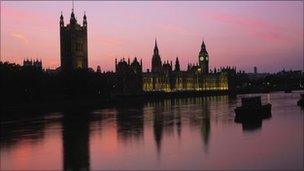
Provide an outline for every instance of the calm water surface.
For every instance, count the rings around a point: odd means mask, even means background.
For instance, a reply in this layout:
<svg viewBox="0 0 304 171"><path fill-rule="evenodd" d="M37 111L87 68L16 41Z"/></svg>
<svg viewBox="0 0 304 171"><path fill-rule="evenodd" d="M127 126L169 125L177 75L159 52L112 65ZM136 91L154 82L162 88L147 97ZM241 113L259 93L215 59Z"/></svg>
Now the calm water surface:
<svg viewBox="0 0 304 171"><path fill-rule="evenodd" d="M226 96L165 100L126 107L109 108L91 111L87 111L48 113L40 117L10 121L1 121L1 170L37 170L88 169L92 170L109 169L188 169L267 169L303 169L303 122L304 110L295 105L300 93L294 92L289 94L279 93L261 94L263 103L272 103L272 117L254 125L244 125L234 122L234 108L240 105L240 98L247 95L243 95L233 99Z"/></svg>

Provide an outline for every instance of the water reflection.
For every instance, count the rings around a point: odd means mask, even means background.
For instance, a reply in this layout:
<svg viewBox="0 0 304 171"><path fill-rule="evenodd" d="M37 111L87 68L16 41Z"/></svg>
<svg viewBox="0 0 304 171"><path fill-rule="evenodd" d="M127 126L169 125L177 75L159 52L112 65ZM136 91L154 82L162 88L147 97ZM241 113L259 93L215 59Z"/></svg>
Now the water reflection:
<svg viewBox="0 0 304 171"><path fill-rule="evenodd" d="M158 108L159 109L155 109L153 113L153 127L154 137L157 148L158 155L160 153L161 149L161 142L163 135L164 119L164 115L162 110Z"/></svg>
<svg viewBox="0 0 304 171"><path fill-rule="evenodd" d="M235 119L235 123L240 123L242 126L242 130L245 132L257 131L261 129L262 127L262 125L263 119L254 119L256 120L244 121L236 121Z"/></svg>
<svg viewBox="0 0 304 171"><path fill-rule="evenodd" d="M1 164L4 170L40 170L46 167L45 164L54 165L52 170L72 170L131 169L141 169L145 168L152 169L220 169L225 168L234 170L247 168L258 169L259 164L268 166L262 168L276 168L277 161L285 162L286 158L281 159L278 154L283 154L288 148L289 166L300 166L301 155L299 148L303 149L302 133L303 123L299 123L303 118L303 111L296 104L297 96L265 94L262 98L272 103L274 118L267 122L260 120L253 122L243 122L239 124L234 122L234 110L240 101L240 97L232 98L227 96L192 98L167 99L145 103L141 102L134 105L122 106L92 111L67 111L52 115L48 114L40 117L23 118L19 120L1 121L0 137L1 151ZM276 148L267 146L273 142L280 142ZM252 131L263 131L263 134L247 134ZM261 154L269 160L258 160ZM257 160L249 161L250 155ZM28 164L21 165L22 161ZM257 164L249 165L257 161Z"/></svg>
<svg viewBox="0 0 304 171"><path fill-rule="evenodd" d="M63 114L62 125L63 125L62 129L63 149L63 170L90 170L90 159L89 140L90 134L89 125L90 119L89 121L89 116L90 116L88 111L81 111L83 112L77 111L68 111Z"/></svg>
<svg viewBox="0 0 304 171"><path fill-rule="evenodd" d="M202 117L201 130L203 141L206 147L206 152L208 149L208 145L210 133L210 102L205 98L203 98L202 109Z"/></svg>
<svg viewBox="0 0 304 171"><path fill-rule="evenodd" d="M34 144L36 144L42 141L45 137L45 131L46 127L49 127L56 123L58 119L51 114L51 115L47 116L41 113L35 113L35 116L31 117L25 117L24 113L14 113L15 117L12 119L7 120L7 117L3 120L1 120L0 129L0 140L1 149L8 148L13 148L21 142L24 142L29 141ZM16 118L16 115L18 115L21 117Z"/></svg>
<svg viewBox="0 0 304 171"><path fill-rule="evenodd" d="M211 119L210 104L211 97L203 97L199 98L191 98L171 99L161 100L148 103L146 106L153 107L153 133L157 151L158 154L161 153L161 148L162 140L163 136L169 137L174 135L174 129L176 132L178 137L180 138L182 133L183 123L189 121L189 123L192 128L200 130L202 138L203 143L205 147L206 151L208 151L208 145L210 134L211 125L210 120ZM214 100L218 101L222 98L216 98Z"/></svg>
<svg viewBox="0 0 304 171"><path fill-rule="evenodd" d="M240 121L242 122L234 121L237 123L241 123L242 125L242 127L243 131L247 132L259 130L263 127L262 126L263 120L268 119L269 119L273 116L271 114L266 117L261 119L252 120L248 121Z"/></svg>
<svg viewBox="0 0 304 171"><path fill-rule="evenodd" d="M0 136L1 142L1 148L12 148L16 145L21 141L31 141L31 143L39 143L44 138L44 134L43 130L45 129L45 123L43 122L39 122L31 121L27 122L19 121L13 121L9 123L5 123L1 124L1 128L0 130L1 138Z"/></svg>
<svg viewBox="0 0 304 171"><path fill-rule="evenodd" d="M262 128L262 119L258 119L256 120L244 122L241 122L243 131L247 132L259 130Z"/></svg>
<svg viewBox="0 0 304 171"><path fill-rule="evenodd" d="M180 108L176 108L176 112L175 110L176 114L175 119L176 129L179 139L181 136L181 131L182 127L181 114L182 113Z"/></svg>
<svg viewBox="0 0 304 171"><path fill-rule="evenodd" d="M158 155L160 155L161 151L162 137L163 139L164 134L169 137L173 137L176 130L178 137L182 136L181 135L182 130L181 111L179 108L176 108L176 105L180 104L181 101L174 99L164 99L166 100L161 100L148 103L147 106L152 107L153 107L153 113L152 111L153 121L153 133L157 151Z"/></svg>
<svg viewBox="0 0 304 171"><path fill-rule="evenodd" d="M117 112L116 118L117 130L118 139L123 142L126 143L129 141L134 142L131 140L139 141L143 138L144 126L143 111L143 107L144 106L140 105L139 106L128 108L122 107L118 107L116 108Z"/></svg>

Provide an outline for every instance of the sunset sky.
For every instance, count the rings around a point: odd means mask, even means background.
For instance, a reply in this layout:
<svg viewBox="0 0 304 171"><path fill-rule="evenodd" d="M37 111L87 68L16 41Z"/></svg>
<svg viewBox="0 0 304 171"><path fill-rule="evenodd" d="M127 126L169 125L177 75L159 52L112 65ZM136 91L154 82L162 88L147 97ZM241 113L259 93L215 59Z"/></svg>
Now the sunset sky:
<svg viewBox="0 0 304 171"><path fill-rule="evenodd" d="M253 66L257 66L259 72L276 72L284 68L296 70L303 69L303 1L282 2L266 1L256 1L250 2L240 1L230 2L217 1L213 2L199 1L186 2L174 1L169 2L161 1L152 2L136 1L127 1L123 2L115 1L110 2L98 1L75 1L75 12L78 22L82 24L83 11L87 11L88 29L89 66L95 69L98 64L103 71L114 70L114 58L120 58L137 57L143 59L144 69L151 68L151 61L155 37L157 37L160 53L162 60L174 60L178 56L180 60L182 69L185 69L188 63L198 62L198 54L203 37L210 57L210 68L229 65L248 72L253 72ZM65 24L69 22L72 5L70 1L55 1L49 2L45 1L35 2L28 1L24 2L18 1L1 1L1 61L15 62L21 64L24 58L37 58L42 59L44 68L55 68L60 65L59 22L60 12L63 12Z"/></svg>

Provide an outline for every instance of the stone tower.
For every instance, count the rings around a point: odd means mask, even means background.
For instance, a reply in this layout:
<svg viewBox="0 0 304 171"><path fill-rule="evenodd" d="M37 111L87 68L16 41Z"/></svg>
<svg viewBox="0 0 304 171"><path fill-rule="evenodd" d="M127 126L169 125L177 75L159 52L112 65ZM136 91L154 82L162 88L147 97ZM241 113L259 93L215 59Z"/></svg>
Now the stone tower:
<svg viewBox="0 0 304 171"><path fill-rule="evenodd" d="M206 48L204 41L204 39L201 46L201 49L199 53L199 65L203 74L208 74L209 72L209 56L207 51Z"/></svg>
<svg viewBox="0 0 304 171"><path fill-rule="evenodd" d="M155 38L155 44L154 51L152 59L152 72L160 72L162 69L162 64L161 59L159 53L158 47L157 45L157 41Z"/></svg>
<svg viewBox="0 0 304 171"><path fill-rule="evenodd" d="M84 69L88 68L88 54L87 33L87 20L86 15L84 12L83 21L83 25L78 24L74 14L74 9L72 9L72 11L70 19L70 23L65 26L63 16L61 12L60 21L60 50L61 70L65 70Z"/></svg>

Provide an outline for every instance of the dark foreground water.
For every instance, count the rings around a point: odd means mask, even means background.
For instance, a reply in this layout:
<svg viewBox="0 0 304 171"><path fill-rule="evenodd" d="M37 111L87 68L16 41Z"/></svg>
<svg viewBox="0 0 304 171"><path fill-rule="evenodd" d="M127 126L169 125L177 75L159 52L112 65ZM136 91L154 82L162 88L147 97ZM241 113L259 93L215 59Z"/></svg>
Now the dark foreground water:
<svg viewBox="0 0 304 171"><path fill-rule="evenodd" d="M93 170L110 169L231 169L276 169L303 169L303 122L304 110L295 105L299 97L299 92L294 92L289 94L281 93L262 94L263 103L272 103L272 117L254 125L243 125L234 122L234 108L240 105L240 96L233 98L226 96L166 100L130 106L87 111L49 113L39 117L9 121L1 121L1 170L36 170L89 169Z"/></svg>

